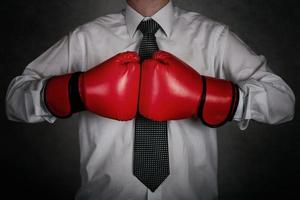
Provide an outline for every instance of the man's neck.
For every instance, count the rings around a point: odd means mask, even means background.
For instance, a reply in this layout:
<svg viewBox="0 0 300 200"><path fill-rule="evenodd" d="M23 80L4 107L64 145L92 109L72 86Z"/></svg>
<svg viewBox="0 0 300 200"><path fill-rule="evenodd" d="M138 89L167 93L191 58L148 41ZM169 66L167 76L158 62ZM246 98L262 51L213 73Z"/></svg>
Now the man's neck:
<svg viewBox="0 0 300 200"><path fill-rule="evenodd" d="M153 15L159 10L166 5L169 1L170 0L127 0L127 3L135 10L142 15L146 17L149 17Z"/></svg>

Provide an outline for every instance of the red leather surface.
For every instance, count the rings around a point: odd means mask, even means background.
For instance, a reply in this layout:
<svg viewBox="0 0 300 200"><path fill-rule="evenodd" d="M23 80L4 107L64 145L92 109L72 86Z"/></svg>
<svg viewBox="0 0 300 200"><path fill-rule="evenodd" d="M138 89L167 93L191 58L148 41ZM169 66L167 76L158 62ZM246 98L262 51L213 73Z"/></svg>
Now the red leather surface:
<svg viewBox="0 0 300 200"><path fill-rule="evenodd" d="M200 75L192 68L171 54L163 51L159 51L153 54L152 59L145 60L142 66L141 85L140 91L139 108L140 113L147 118L158 121L181 119L197 116L198 107L202 92L202 80Z"/></svg>
<svg viewBox="0 0 300 200"><path fill-rule="evenodd" d="M65 75L57 76L50 78L47 82L44 92L44 98L45 104L49 111L55 116L63 118L68 116L71 115L71 108L69 98L68 85L71 75L72 74L67 74Z"/></svg>
<svg viewBox="0 0 300 200"><path fill-rule="evenodd" d="M158 121L182 119L199 116L206 125L214 127L222 124L228 120L232 109L234 93L234 87L230 81L209 77L202 76L191 67L178 58L167 52L159 51L153 54L151 59L145 60L142 66L141 81L139 103L139 110L141 114L147 118Z"/></svg>
<svg viewBox="0 0 300 200"><path fill-rule="evenodd" d="M134 118L137 111L140 74L140 66L138 54L134 52L123 52L125 53L120 53L97 66L79 76L79 89L80 95L87 109L88 110L102 116L119 120L129 120Z"/></svg>
<svg viewBox="0 0 300 200"><path fill-rule="evenodd" d="M232 85L230 81L218 79L210 77L206 77L206 89L205 102L202 109L202 120L206 123L211 126L217 126L224 123L228 118L229 113L230 115L232 104L232 100L234 91Z"/></svg>

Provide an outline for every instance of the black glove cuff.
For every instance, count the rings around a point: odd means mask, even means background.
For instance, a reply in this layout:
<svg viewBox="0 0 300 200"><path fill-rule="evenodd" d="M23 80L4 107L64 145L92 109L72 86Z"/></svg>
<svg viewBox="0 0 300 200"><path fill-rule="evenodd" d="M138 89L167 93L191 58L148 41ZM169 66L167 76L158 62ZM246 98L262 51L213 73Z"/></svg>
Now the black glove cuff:
<svg viewBox="0 0 300 200"><path fill-rule="evenodd" d="M69 81L69 94L71 110L72 113L79 112L85 110L85 107L81 99L79 92L79 85L78 80L79 82L79 77L82 72L77 72L73 74L72 75Z"/></svg>

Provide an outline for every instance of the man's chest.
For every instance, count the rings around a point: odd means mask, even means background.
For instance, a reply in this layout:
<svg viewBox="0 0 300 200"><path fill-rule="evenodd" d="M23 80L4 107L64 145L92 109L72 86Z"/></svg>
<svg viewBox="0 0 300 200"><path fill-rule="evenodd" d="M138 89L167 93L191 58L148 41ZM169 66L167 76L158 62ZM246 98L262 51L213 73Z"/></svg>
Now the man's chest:
<svg viewBox="0 0 300 200"><path fill-rule="evenodd" d="M200 39L201 35L195 37L190 35L175 34L171 37L166 37L159 33L156 39L157 43L160 50L166 51L171 53L179 58L185 62L192 67L202 75L214 75L214 69L213 64L215 55L214 54L214 46L211 41L207 41ZM119 53L129 51L134 51L138 53L142 37L141 35L138 35L132 39L128 36L111 34L106 36L102 39L91 39L86 41L85 47L86 69L87 70L98 64Z"/></svg>

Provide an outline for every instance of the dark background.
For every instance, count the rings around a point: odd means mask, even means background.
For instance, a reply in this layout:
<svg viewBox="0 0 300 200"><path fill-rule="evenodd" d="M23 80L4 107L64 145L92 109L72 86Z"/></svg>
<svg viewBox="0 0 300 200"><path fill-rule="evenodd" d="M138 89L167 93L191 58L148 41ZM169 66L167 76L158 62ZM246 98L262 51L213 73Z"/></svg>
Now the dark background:
<svg viewBox="0 0 300 200"><path fill-rule="evenodd" d="M8 121L5 115L5 95L8 85L12 78L22 73L26 65L74 28L99 16L120 10L124 5L124 0L50 0L31 0L23 1L12 0L3 2L0 8L1 18L1 25L0 94L1 145L1 197L8 195L5 199L46 199L65 200L72 199L80 185L79 166L79 153L78 136L76 130L76 117L65 120L59 120L53 125L47 123L29 124ZM252 122L246 131L240 131L234 123L226 125L220 129L218 134L219 148L219 188L221 200L266 199L297 199L300 173L299 129L298 105L296 105L296 115L293 121L280 125L268 125ZM183 8L199 12L218 21L225 23L251 47L256 53L265 55L271 68L274 72L278 74L291 86L297 97L299 93L299 71L300 35L298 7L296 1L282 0L181 0L176 0L175 3Z"/></svg>

